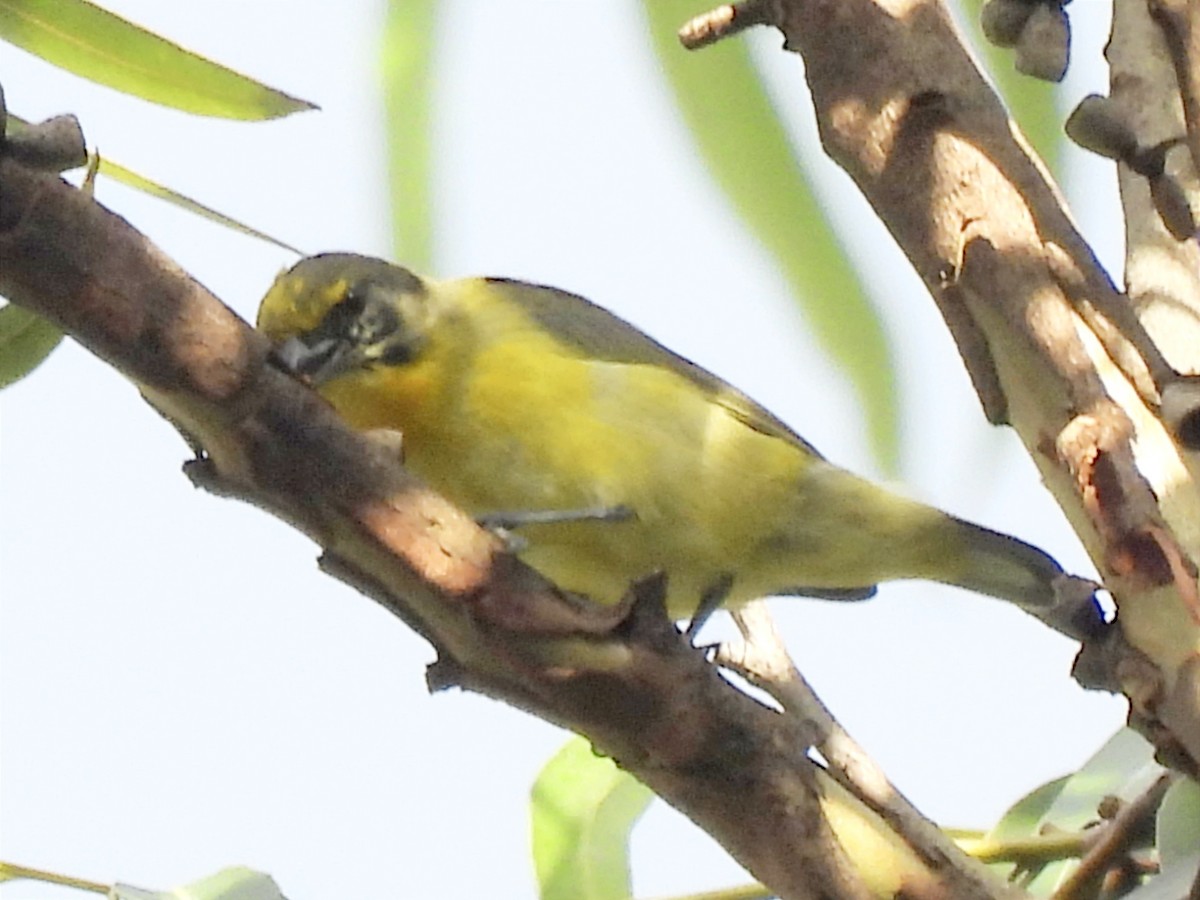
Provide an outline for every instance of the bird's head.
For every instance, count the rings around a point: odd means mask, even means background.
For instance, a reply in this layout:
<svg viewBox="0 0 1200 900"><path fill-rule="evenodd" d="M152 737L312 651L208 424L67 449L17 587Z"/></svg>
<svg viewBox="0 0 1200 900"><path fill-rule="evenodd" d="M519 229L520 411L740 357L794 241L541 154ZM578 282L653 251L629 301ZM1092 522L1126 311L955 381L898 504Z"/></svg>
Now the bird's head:
<svg viewBox="0 0 1200 900"><path fill-rule="evenodd" d="M423 280L408 270L377 258L345 253L328 253L306 258L279 275L263 299L258 312L257 326L276 346L276 357L286 368L319 387L342 376L379 365L402 365L414 357L425 339L428 316L428 288Z"/></svg>

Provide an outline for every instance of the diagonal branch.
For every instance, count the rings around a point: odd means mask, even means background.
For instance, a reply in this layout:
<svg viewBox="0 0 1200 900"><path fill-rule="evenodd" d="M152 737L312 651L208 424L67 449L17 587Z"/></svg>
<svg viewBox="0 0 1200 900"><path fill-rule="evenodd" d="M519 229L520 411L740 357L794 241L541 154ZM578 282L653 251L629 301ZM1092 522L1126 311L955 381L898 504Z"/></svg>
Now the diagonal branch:
<svg viewBox="0 0 1200 900"><path fill-rule="evenodd" d="M0 157L0 293L49 319L138 383L147 399L206 454L186 467L190 478L209 489L255 504L305 532L323 547L323 567L383 604L434 644L440 656L428 674L433 687L453 684L488 694L581 733L721 842L749 871L783 897L958 896L985 900L1004 890L948 891L944 874L913 858L878 819L840 794L832 799L792 721L735 689L680 635L662 611L662 582L640 584L623 608L600 608L563 594L507 553L501 542L402 470L391 443L353 432L309 389L270 365L266 341L163 255L131 226L58 178ZM869 833L870 868L843 846L828 819L831 804L844 821L861 822L854 835Z"/></svg>
<svg viewBox="0 0 1200 900"><path fill-rule="evenodd" d="M1181 380L1079 234L1058 191L963 46L943 3L936 0L751 0L711 18L697 30L702 44L766 18L784 34L786 48L801 55L824 148L851 176L913 264L944 316L991 421L1016 429L1118 603L1121 638L1109 650L1109 676L1132 700L1134 720L1176 763L1194 772L1200 759L1200 597L1196 585L1200 537L1190 523L1200 500L1187 458L1176 444L1159 406L1162 392Z"/></svg>
<svg viewBox="0 0 1200 900"><path fill-rule="evenodd" d="M744 639L740 645L722 645L716 661L741 675L779 702L785 715L793 717L826 763L829 776L878 815L916 854L934 868L952 871L960 893L975 891L987 894L989 877L981 865L965 854L900 792L867 753L838 722L796 666L783 643L764 602L757 602L732 614Z"/></svg>

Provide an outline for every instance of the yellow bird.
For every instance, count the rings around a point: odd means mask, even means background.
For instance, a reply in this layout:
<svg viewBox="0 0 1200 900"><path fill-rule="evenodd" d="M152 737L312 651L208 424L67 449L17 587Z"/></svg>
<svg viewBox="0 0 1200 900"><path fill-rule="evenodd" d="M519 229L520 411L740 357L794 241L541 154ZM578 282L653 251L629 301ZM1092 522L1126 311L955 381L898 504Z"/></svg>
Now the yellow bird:
<svg viewBox="0 0 1200 900"><path fill-rule="evenodd" d="M308 378L354 428L400 430L406 466L461 507L485 521L520 529L521 558L562 587L610 605L624 596L632 580L660 570L668 574L668 610L676 618L769 595L797 594L839 599L870 597L878 581L925 578L1008 600L1040 615L1053 606L1062 569L1050 556L1030 545L890 492L828 462L778 418L734 388L584 298L550 287L496 278L426 279L383 260L335 252L305 259L279 276L262 301L257 326L277 345L279 358L292 370Z"/></svg>

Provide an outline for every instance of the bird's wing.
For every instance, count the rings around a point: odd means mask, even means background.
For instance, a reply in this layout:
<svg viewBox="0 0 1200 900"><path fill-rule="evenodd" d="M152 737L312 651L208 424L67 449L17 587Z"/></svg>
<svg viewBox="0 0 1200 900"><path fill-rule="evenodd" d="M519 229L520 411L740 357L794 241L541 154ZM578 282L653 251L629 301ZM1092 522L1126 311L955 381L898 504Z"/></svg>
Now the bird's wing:
<svg viewBox="0 0 1200 900"><path fill-rule="evenodd" d="M583 297L555 288L502 278L487 278L487 282L494 289L502 291L529 316L567 345L578 348L586 357L621 363L659 366L670 370L694 383L739 421L759 432L800 446L820 459L821 454L780 419L755 401L714 374L665 347L630 324Z"/></svg>

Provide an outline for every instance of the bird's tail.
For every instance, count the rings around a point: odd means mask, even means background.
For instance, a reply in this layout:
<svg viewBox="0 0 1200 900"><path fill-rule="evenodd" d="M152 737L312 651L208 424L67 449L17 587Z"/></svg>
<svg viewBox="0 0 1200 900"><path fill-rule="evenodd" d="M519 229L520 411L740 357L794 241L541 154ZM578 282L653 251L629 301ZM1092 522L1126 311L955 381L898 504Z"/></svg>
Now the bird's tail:
<svg viewBox="0 0 1200 900"><path fill-rule="evenodd" d="M1030 610L1043 609L1054 606L1058 600L1058 585L1064 573L1060 565L1045 552L1016 538L961 520L955 520L966 549L966 567L952 578L945 580L969 590L1003 599Z"/></svg>
<svg viewBox="0 0 1200 900"><path fill-rule="evenodd" d="M1083 640L1097 636L1108 626L1095 596L1096 583L1085 579L1066 575L1059 564L1045 552L1013 537L959 520L955 520L967 545L968 568L960 577L947 580L956 585L1012 602L1072 639Z"/></svg>

